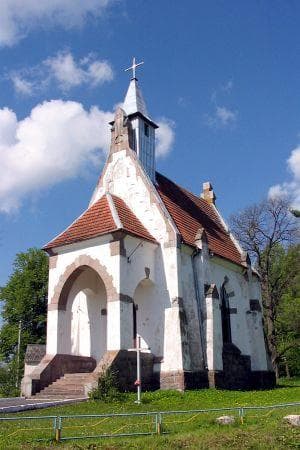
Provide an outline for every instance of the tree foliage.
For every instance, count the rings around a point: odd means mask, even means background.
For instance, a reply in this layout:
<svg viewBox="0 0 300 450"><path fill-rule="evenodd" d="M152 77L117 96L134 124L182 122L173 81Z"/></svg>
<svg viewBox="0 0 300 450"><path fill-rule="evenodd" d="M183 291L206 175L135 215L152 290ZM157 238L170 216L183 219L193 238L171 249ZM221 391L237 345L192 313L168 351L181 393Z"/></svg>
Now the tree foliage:
<svg viewBox="0 0 300 450"><path fill-rule="evenodd" d="M285 291L281 297L277 310L276 323L275 323L277 342L278 361L280 372L288 376L300 374L300 245L296 245L290 247L284 254L281 266L285 276L288 281Z"/></svg>
<svg viewBox="0 0 300 450"><path fill-rule="evenodd" d="M273 365L277 375L279 374L279 361L283 354L282 342L288 338L284 333L284 325L279 326L278 315L283 313L284 297L289 291L290 287L297 279L299 272L299 247L293 246L297 233L297 221L294 215L290 212L289 203L286 198L273 198L251 206L231 218L231 229L243 247L254 260L256 267L260 274L262 283L262 296L264 311L264 320L267 339ZM288 343L291 349L295 343ZM286 299L286 309L290 304ZM279 339L279 327L281 330L281 336Z"/></svg>
<svg viewBox="0 0 300 450"><path fill-rule="evenodd" d="M32 248L25 252L17 254L13 266L13 272L6 285L0 288L0 300L2 304L2 315L3 323L0 333L0 358L8 363L13 367L17 350L19 321L21 321L21 337L20 366L21 368L27 344L31 343L44 343L46 335L47 290L48 284L48 259L44 252L34 248Z"/></svg>

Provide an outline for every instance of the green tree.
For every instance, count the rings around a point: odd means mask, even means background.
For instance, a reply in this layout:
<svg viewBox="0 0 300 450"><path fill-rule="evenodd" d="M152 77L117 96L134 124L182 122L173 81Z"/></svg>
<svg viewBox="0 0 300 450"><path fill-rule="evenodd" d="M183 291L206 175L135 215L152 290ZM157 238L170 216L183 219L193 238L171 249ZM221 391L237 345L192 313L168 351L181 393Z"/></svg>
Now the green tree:
<svg viewBox="0 0 300 450"><path fill-rule="evenodd" d="M290 265L288 270L285 269L288 258L285 257L286 248L292 244L297 232L297 220L290 211L289 201L285 198L273 198L251 206L245 209L238 214L231 217L231 229L244 248L254 260L256 267L260 274L261 278L263 307L265 328L268 345L271 355L271 359L277 378L279 375L279 358L278 339L276 329L276 323L280 302L284 294L287 290L291 280L299 269L297 266Z"/></svg>
<svg viewBox="0 0 300 450"><path fill-rule="evenodd" d="M21 322L20 374L22 372L24 356L27 344L32 343L44 343L46 335L47 294L48 278L48 259L44 252L38 249L32 248L27 251L17 254L13 266L13 272L6 285L0 288L0 300L2 304L2 315L3 323L0 333L0 359L9 364L11 368L15 367L17 350L19 322Z"/></svg>
<svg viewBox="0 0 300 450"><path fill-rule="evenodd" d="M290 246L284 254L280 265L283 276L287 282L285 291L282 296L277 309L276 324L276 331L279 369L281 373L287 376L300 375L300 269L300 245Z"/></svg>

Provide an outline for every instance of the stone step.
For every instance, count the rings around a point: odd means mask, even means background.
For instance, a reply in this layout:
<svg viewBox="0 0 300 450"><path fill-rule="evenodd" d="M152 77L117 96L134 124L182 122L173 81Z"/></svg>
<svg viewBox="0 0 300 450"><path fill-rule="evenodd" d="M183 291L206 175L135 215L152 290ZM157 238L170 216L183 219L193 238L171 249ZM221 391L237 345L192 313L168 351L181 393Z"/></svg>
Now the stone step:
<svg viewBox="0 0 300 450"><path fill-rule="evenodd" d="M91 374L91 372L85 372L83 373L68 373L64 374L63 378L77 378L86 377L86 376Z"/></svg>
<svg viewBox="0 0 300 450"><path fill-rule="evenodd" d="M48 386L49 388L60 389L79 389L83 387L84 385L84 383L69 383L71 384L65 383L60 383L56 384L53 384Z"/></svg>
<svg viewBox="0 0 300 450"><path fill-rule="evenodd" d="M83 386L79 388L70 388L54 387L48 387L40 391L39 393L54 393L58 392L62 393L63 392L68 393L72 392L77 393L82 393L84 392L84 388Z"/></svg>
<svg viewBox="0 0 300 450"><path fill-rule="evenodd" d="M56 400L78 399L87 399L88 397L84 395L43 395L37 394L34 396L30 398L40 400L46 401L49 400L49 401Z"/></svg>
<svg viewBox="0 0 300 450"><path fill-rule="evenodd" d="M66 391L68 392L73 391L82 391L84 390L84 386L83 385L81 386L50 386L44 389L43 391L46 392Z"/></svg>
<svg viewBox="0 0 300 450"><path fill-rule="evenodd" d="M39 396L44 395L42 396L48 395L52 396L59 395L73 395L84 396L85 394L83 390L82 391L78 391L70 390L71 391L63 390L55 390L51 391L42 391L35 395Z"/></svg>

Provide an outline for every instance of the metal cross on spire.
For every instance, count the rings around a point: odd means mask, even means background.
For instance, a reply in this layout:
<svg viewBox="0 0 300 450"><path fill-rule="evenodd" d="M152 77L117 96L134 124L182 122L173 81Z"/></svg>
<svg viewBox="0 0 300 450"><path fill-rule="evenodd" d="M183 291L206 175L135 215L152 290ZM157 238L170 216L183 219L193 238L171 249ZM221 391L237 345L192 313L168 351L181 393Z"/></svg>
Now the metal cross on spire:
<svg viewBox="0 0 300 450"><path fill-rule="evenodd" d="M143 61L139 63L136 63L136 60L134 56L133 59L132 66L127 68L127 69L124 70L127 71L132 70L133 75L132 78L133 79L137 78L136 77L136 68L141 65L145 63Z"/></svg>

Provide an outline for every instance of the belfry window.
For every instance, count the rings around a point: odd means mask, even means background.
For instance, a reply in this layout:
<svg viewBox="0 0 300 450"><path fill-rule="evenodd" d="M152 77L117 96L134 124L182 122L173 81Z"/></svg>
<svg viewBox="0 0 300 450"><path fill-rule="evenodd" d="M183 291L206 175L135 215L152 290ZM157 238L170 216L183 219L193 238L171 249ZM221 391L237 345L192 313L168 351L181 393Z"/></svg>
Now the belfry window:
<svg viewBox="0 0 300 450"><path fill-rule="evenodd" d="M149 134L149 125L145 123L144 124L144 132L145 136L147 136L148 138Z"/></svg>

